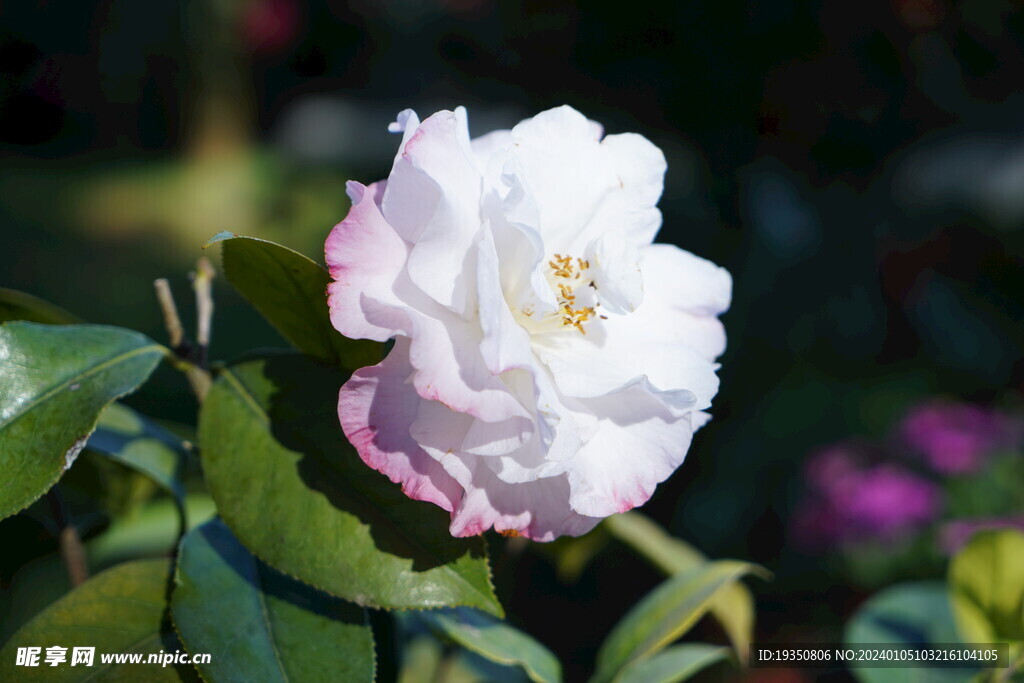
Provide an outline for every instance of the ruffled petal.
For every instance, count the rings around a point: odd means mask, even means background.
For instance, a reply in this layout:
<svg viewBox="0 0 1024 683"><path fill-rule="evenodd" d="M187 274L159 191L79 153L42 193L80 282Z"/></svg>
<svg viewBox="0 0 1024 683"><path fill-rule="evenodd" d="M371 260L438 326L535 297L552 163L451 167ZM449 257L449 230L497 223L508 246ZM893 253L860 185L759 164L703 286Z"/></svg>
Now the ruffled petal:
<svg viewBox="0 0 1024 683"><path fill-rule="evenodd" d="M440 464L466 491L453 511L451 533L456 536L470 536L482 533L492 526L500 532L524 536L541 541L549 541L562 534L579 535L593 528L600 520L579 515L569 508L569 492L566 477L533 478L523 483L506 483L490 467L508 457L482 457L468 453L464 448L467 437L479 422L464 414L457 413L436 402L419 399L415 420L409 426L409 435L433 460Z"/></svg>
<svg viewBox="0 0 1024 683"><path fill-rule="evenodd" d="M356 371L340 390L338 413L343 431L367 465L389 477L392 482L401 484L403 492L411 498L433 503L451 512L462 498L463 489L444 469L441 465L428 455L410 435L410 427L416 416L421 399L406 379L414 370L408 360L408 340L399 340L386 359L379 364Z"/></svg>
<svg viewBox="0 0 1024 683"><path fill-rule="evenodd" d="M489 371L480 354L481 334L478 324L470 324L449 313L451 319L444 320L422 315L413 319L409 335L413 340L410 353L411 364L417 369L412 379L417 391L425 399L439 401L454 411L468 414L485 422L495 423L513 419L521 427L520 431L527 434L532 428L529 412L504 385L499 378Z"/></svg>
<svg viewBox="0 0 1024 683"><path fill-rule="evenodd" d="M490 372L497 375L513 369L532 369L535 363L528 333L515 319L510 310L503 291L501 276L501 267L491 231L489 226L482 231L477 247L477 285L480 323L482 334L480 352Z"/></svg>
<svg viewBox="0 0 1024 683"><path fill-rule="evenodd" d="M661 390L686 389L697 395L697 409L707 409L718 388L717 366L711 361L724 350L725 339L721 324L714 315L727 308L731 289L731 280L726 271L671 245L651 245L643 250L644 301L633 314L608 316L606 320L593 321L585 336L570 330L534 340L534 348L539 357L550 369L561 392L569 396L594 397L613 391L640 375L645 375Z"/></svg>
<svg viewBox="0 0 1024 683"><path fill-rule="evenodd" d="M374 323L368 316L374 304L388 306L402 305L392 288L406 262L408 247L381 215L377 202L384 188L384 182L366 187L350 180L346 189L353 204L346 218L333 229L325 243L325 258L334 281L328 286L328 299L331 321L335 328L348 337L385 341L395 334L395 326L379 319Z"/></svg>
<svg viewBox="0 0 1024 683"><path fill-rule="evenodd" d="M381 204L384 217L400 236L413 245L407 266L412 282L437 302L463 316L474 306L473 289L465 281L473 276L472 247L481 224L480 209L482 178L470 145L465 109L460 108L453 112L439 112L423 121L404 145L404 151L396 158Z"/></svg>
<svg viewBox="0 0 1024 683"><path fill-rule="evenodd" d="M602 146L615 168L623 193L630 196L634 204L639 208L654 208L662 195L664 175L667 169L667 162L661 150L642 135L631 133L608 135L602 141Z"/></svg>
<svg viewBox="0 0 1024 683"><path fill-rule="evenodd" d="M465 495L453 512L450 530L453 536L461 537L477 535L492 527L504 535L526 537L536 541L547 542L561 535L578 536L588 532L600 522L601 518L582 515L569 508L569 486L565 476L546 478L522 484L509 484L502 481L478 459L453 457L445 462L453 474L465 487Z"/></svg>
<svg viewBox="0 0 1024 683"><path fill-rule="evenodd" d="M692 438L691 414L695 398L687 391L662 392L653 387L646 378L641 378L615 392L583 401L600 420L597 431L568 464L567 475L571 491L569 500L572 509L581 514L600 517L629 510L646 502L653 493L657 485L669 477L684 460Z"/></svg>
<svg viewBox="0 0 1024 683"><path fill-rule="evenodd" d="M471 140L471 145L478 168L483 176L488 171L491 159L505 151L513 142L510 130L496 130Z"/></svg>
<svg viewBox="0 0 1024 683"><path fill-rule="evenodd" d="M644 291L640 251L620 234L609 230L592 242L585 251L590 273L597 291L597 297L604 306L606 311L615 314L622 314L634 312L641 305Z"/></svg>
<svg viewBox="0 0 1024 683"><path fill-rule="evenodd" d="M398 114L395 122L389 124L388 129L389 133L403 133L403 138L396 154L396 161L404 154L407 143L415 133L420 123L420 119L414 110L410 109L405 109Z"/></svg>
<svg viewBox="0 0 1024 683"><path fill-rule="evenodd" d="M646 274L648 268L652 270L651 281L657 282L666 299L670 299L678 308L697 315L716 316L728 310L731 298L732 280L728 271L706 259L701 258L689 252L670 244L655 244L645 249L643 266Z"/></svg>
<svg viewBox="0 0 1024 683"><path fill-rule="evenodd" d="M462 453L481 456L494 456L506 454L517 450L532 437L534 430L532 421L517 416L502 421L486 422L464 412L455 411L443 403L425 399L419 406L416 418L410 426L410 434L429 453L438 460L451 453Z"/></svg>
<svg viewBox="0 0 1024 683"><path fill-rule="evenodd" d="M420 395L427 399L441 401L456 411L470 414L486 422L497 422L514 419L523 432L532 430L529 413L487 368L480 354L481 333L478 323L464 320L425 295L411 280L405 264L408 247L384 219L375 200L377 187L367 189L354 182L350 186L354 203L348 217L334 229L327 243L327 261L335 281L328 288L331 319L335 327L346 336L383 341L398 335L412 339L409 356L414 369L413 384Z"/></svg>
<svg viewBox="0 0 1024 683"><path fill-rule="evenodd" d="M601 143L602 161L615 177L615 185L597 206L581 239L590 239L611 234L636 248L643 248L652 242L661 226L662 216L656 205L663 191L663 181L666 165L662 152L644 137L634 134L620 134L606 137Z"/></svg>
<svg viewBox="0 0 1024 683"><path fill-rule="evenodd" d="M490 163L502 167L498 183L492 184L489 179L485 195L485 211L500 260L500 280L507 303L518 310L540 315L557 309L557 302L544 271L548 258L545 251L545 243L539 231L540 216L537 204L524 183L524 173L517 158L498 155Z"/></svg>
<svg viewBox="0 0 1024 683"><path fill-rule="evenodd" d="M594 126L580 113L567 105L543 112L515 126L512 131L514 143L507 153L516 164L514 171L538 210L537 222L533 227L542 235L549 254L558 252L581 255L585 246L597 235L591 232L589 226L591 219L610 191L618 187L618 180L602 149Z"/></svg>

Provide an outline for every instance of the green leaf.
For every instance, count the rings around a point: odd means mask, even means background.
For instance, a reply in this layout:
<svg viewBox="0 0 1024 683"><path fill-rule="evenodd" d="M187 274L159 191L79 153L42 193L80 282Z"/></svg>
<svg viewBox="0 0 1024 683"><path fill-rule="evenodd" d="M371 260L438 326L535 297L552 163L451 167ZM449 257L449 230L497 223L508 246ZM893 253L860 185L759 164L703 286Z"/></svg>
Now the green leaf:
<svg viewBox="0 0 1024 683"><path fill-rule="evenodd" d="M432 683L528 683L529 679L521 668L500 665L472 652L460 648L446 656L439 666L439 673L437 677Z"/></svg>
<svg viewBox="0 0 1024 683"><path fill-rule="evenodd" d="M668 575L673 575L707 562L707 558L702 553L683 541L668 534L659 526L641 513L632 511L608 517L603 524L615 537L635 550L650 561L655 566Z"/></svg>
<svg viewBox="0 0 1024 683"><path fill-rule="evenodd" d="M949 587L953 609L960 632L966 642L994 642L1002 640L1024 641L1024 533L1014 528L978 532L952 560L949 573Z"/></svg>
<svg viewBox="0 0 1024 683"><path fill-rule="evenodd" d="M145 504L131 515L115 518L109 527L101 534L86 541L86 554L92 568L101 568L130 559L165 556L174 549L180 539L181 527L181 511L176 502L168 499L158 499ZM185 498L184 505L188 529L206 521L215 516L216 510L212 499L204 493L192 493Z"/></svg>
<svg viewBox="0 0 1024 683"><path fill-rule="evenodd" d="M941 582L912 582L897 585L875 594L860 607L848 623L845 632L844 643L849 646L865 643L883 643L897 645L911 645L953 643L959 642L946 588ZM856 677L864 683L922 683L934 681L939 683L965 681L971 676L971 669L916 668L861 668L852 662L850 667Z"/></svg>
<svg viewBox="0 0 1024 683"><path fill-rule="evenodd" d="M127 680L167 681L194 680L194 671L183 667L163 667L158 664L103 664L101 654L140 653L143 657L163 651L171 653L183 649L165 616L167 591L171 568L168 560L141 560L123 564L97 575L46 608L17 632L0 652L0 681L64 681ZM17 649L24 647L42 647L39 667L16 666ZM94 666L70 665L74 647L95 647ZM46 648L56 645L67 648L67 661L55 667L44 665Z"/></svg>
<svg viewBox="0 0 1024 683"><path fill-rule="evenodd" d="M0 643L6 643L9 638L43 609L63 596L72 589L67 567L58 553L54 552L31 560L20 566L11 578L7 587L0 592Z"/></svg>
<svg viewBox="0 0 1024 683"><path fill-rule="evenodd" d="M455 539L448 532L448 515L437 506L408 499L394 483L365 465L344 437L336 415L338 391L347 375L297 355L290 354L245 362L224 371L212 387L200 414L199 439L208 486L227 525L253 553L279 570L360 605L384 608L476 607L500 616L502 610L492 590L483 539Z"/></svg>
<svg viewBox="0 0 1024 683"><path fill-rule="evenodd" d="M59 479L61 496L71 515L85 528L97 524L102 517L114 518L133 514L157 493L158 487L150 478L86 447L76 459L74 465Z"/></svg>
<svg viewBox="0 0 1024 683"><path fill-rule="evenodd" d="M669 576L687 571L708 561L700 551L681 540L670 535L650 519L639 512L632 511L607 518L603 525L610 533L648 559L651 563ZM755 607L751 591L740 581L722 589L712 602L711 614L721 625L732 643L737 656L742 663L746 663L754 629Z"/></svg>
<svg viewBox="0 0 1024 683"><path fill-rule="evenodd" d="M437 683L439 677L438 672L442 662L443 649L440 642L429 634L421 634L411 638L402 649L401 667L397 679L398 683Z"/></svg>
<svg viewBox="0 0 1024 683"><path fill-rule="evenodd" d="M24 321L48 324L76 324L82 322L78 317L51 303L29 294L16 290L4 288L0 288L0 322L15 321Z"/></svg>
<svg viewBox="0 0 1024 683"><path fill-rule="evenodd" d="M268 241L222 232L210 240L206 246L221 243L223 268L228 280L264 317L286 339L296 348L310 356L331 364L352 369L379 363L383 356L383 345L372 341L348 339L335 330L330 322L326 290L331 278L322 266L295 251Z"/></svg>
<svg viewBox="0 0 1024 683"><path fill-rule="evenodd" d="M677 683L688 679L705 668L729 658L730 652L728 648L705 644L686 643L670 647L648 658L639 660L626 667L616 679L616 683Z"/></svg>
<svg viewBox="0 0 1024 683"><path fill-rule="evenodd" d="M254 558L220 520L214 520L190 532L182 541L172 602L172 617L183 641L190 651L211 653L211 663L196 665L204 679L272 682L373 681L375 670L374 641L365 610L284 576Z"/></svg>
<svg viewBox="0 0 1024 683"><path fill-rule="evenodd" d="M612 539L603 526L599 526L591 532L579 537L562 536L551 543L538 545L536 551L550 556L555 565L556 572L560 581L567 584L575 583L595 557L606 549Z"/></svg>
<svg viewBox="0 0 1024 683"><path fill-rule="evenodd" d="M434 610L422 612L418 616L434 630L446 636L463 647L496 663L521 667L533 682L540 683L555 683L562 680L561 666L556 657L546 648L530 636L516 629L507 623L478 611L466 608L449 610Z"/></svg>
<svg viewBox="0 0 1024 683"><path fill-rule="evenodd" d="M16 513L44 494L73 462L95 428L100 411L115 399L134 390L146 380L165 353L165 349L139 333L112 327L85 325L54 326L13 321L0 326L0 470L6 474L0 490L0 518Z"/></svg>
<svg viewBox="0 0 1024 683"><path fill-rule="evenodd" d="M126 406L114 402L104 410L100 417L96 430L90 438L87 445L88 449L102 454L113 460L147 476L171 494L179 510L183 528L185 490L182 481L186 462L187 452L185 444L179 439Z"/></svg>
<svg viewBox="0 0 1024 683"><path fill-rule="evenodd" d="M596 683L612 680L620 670L635 661L654 654L681 636L707 612L716 596L725 588L747 573L764 574L764 570L755 565L734 561L718 561L703 564L673 576L649 593L615 626L602 645L597 656L597 670L592 681Z"/></svg>

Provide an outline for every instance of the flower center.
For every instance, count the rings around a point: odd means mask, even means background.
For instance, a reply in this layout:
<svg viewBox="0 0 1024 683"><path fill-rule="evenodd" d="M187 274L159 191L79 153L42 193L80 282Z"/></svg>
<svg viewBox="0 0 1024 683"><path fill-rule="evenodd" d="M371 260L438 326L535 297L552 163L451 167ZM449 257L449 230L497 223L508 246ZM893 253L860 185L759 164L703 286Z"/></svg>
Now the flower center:
<svg viewBox="0 0 1024 683"><path fill-rule="evenodd" d="M555 254L553 259L548 261L549 270L548 279L556 291L559 309L557 313L562 325L575 327L581 334L586 334L583 324L595 316L595 307L583 305L582 296L577 296L577 289L582 285L593 287L593 281L585 276L589 268L589 262L583 259Z"/></svg>
<svg viewBox="0 0 1024 683"><path fill-rule="evenodd" d="M597 313L597 308L601 304L597 301L595 284L588 274L590 265L586 260L556 253L547 263L546 278L556 297L557 309L538 316L532 303L517 311L516 317L522 325L534 333L551 332L571 327L585 335L587 322L607 317Z"/></svg>

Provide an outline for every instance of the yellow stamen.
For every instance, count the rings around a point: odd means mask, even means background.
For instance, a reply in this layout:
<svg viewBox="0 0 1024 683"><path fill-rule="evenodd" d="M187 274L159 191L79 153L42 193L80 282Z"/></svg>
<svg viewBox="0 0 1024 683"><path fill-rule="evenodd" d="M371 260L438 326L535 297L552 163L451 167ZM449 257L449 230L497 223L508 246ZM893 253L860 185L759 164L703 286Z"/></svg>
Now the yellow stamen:
<svg viewBox="0 0 1024 683"><path fill-rule="evenodd" d="M583 323L597 317L594 308L590 306L576 308L578 297L574 292L579 285L576 281L581 280L583 272L589 269L589 261L557 253L548 262L553 276L570 282L557 282L551 283L557 287L559 311L563 327L572 326L579 330L581 334L586 334Z"/></svg>

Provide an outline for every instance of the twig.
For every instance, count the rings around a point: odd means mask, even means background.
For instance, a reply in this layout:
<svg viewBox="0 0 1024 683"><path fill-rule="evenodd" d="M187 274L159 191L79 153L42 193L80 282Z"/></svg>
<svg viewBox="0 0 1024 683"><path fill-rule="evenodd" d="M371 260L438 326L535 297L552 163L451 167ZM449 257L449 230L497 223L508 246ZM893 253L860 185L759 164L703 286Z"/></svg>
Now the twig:
<svg viewBox="0 0 1024 683"><path fill-rule="evenodd" d="M195 292L197 312L197 329L198 363L205 370L208 366L208 352L210 340L212 319L214 307L212 296L212 282L215 272L208 258L202 257L197 262L197 269L193 276L193 288Z"/></svg>
<svg viewBox="0 0 1024 683"><path fill-rule="evenodd" d="M211 383L210 375L202 363L197 364L193 356L193 348L186 337L167 279L157 279L154 284L172 349L175 355L171 362L178 369L184 372L195 395L201 403L204 399ZM209 322L207 319L204 333L208 344L209 332ZM212 314L212 300L209 305L207 316ZM201 348L200 354L201 360L205 355L205 347ZM200 314L200 329L202 330L202 314Z"/></svg>
<svg viewBox="0 0 1024 683"><path fill-rule="evenodd" d="M162 278L154 281L154 285L159 303L163 314L165 327L168 333L171 348L177 352L182 348L184 340L184 332L170 288L168 279Z"/></svg>
<svg viewBox="0 0 1024 683"><path fill-rule="evenodd" d="M68 520L64 510L63 502L56 490L51 489L47 495L53 517L59 529L58 541L60 555L65 565L72 588L81 585L89 578L85 548L75 526Z"/></svg>

